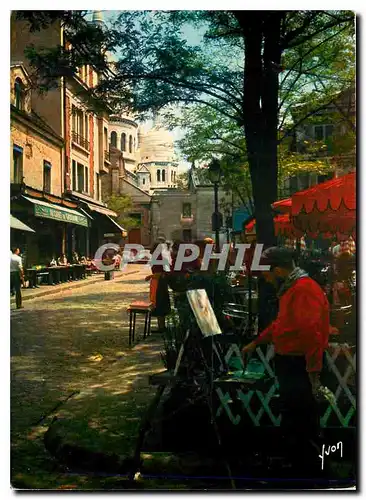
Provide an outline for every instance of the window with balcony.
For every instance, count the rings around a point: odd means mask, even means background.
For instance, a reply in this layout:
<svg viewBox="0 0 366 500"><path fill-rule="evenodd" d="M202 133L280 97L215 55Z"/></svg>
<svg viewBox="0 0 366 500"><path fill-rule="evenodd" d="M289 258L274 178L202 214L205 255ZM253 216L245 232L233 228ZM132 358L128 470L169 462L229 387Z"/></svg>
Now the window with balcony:
<svg viewBox="0 0 366 500"><path fill-rule="evenodd" d="M72 108L72 141L80 146L85 149L89 151L90 145L88 140L89 128L89 116L80 109L73 105Z"/></svg>
<svg viewBox="0 0 366 500"><path fill-rule="evenodd" d="M43 164L43 191L47 193L51 193L51 165L48 161L44 161Z"/></svg>
<svg viewBox="0 0 366 500"><path fill-rule="evenodd" d="M125 152L126 150L126 134L124 133L122 133L121 138L121 151Z"/></svg>
<svg viewBox="0 0 366 500"><path fill-rule="evenodd" d="M184 218L188 218L192 217L192 210L191 203L183 203L182 212L182 217Z"/></svg>
<svg viewBox="0 0 366 500"><path fill-rule="evenodd" d="M16 184L21 184L23 179L23 148L14 144L13 149L13 182Z"/></svg>
<svg viewBox="0 0 366 500"><path fill-rule="evenodd" d="M117 148L117 133L114 131L112 131L111 134L111 144L112 146Z"/></svg>

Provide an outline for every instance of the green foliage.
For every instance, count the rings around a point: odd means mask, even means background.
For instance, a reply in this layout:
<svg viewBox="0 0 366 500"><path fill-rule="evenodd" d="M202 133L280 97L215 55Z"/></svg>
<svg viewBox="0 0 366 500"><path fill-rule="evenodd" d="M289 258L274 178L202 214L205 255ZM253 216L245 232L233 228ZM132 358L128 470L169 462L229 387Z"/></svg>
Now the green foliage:
<svg viewBox="0 0 366 500"><path fill-rule="evenodd" d="M188 172L183 172L179 174L178 175L176 180L177 188L180 189L186 189L188 186Z"/></svg>
<svg viewBox="0 0 366 500"><path fill-rule="evenodd" d="M72 49L67 55L63 48L54 48L55 57L33 54L31 60L39 69L44 87L48 81L63 74L69 76L77 67L87 63L94 65L104 75L98 87L90 92L98 98L109 103L115 113L133 110L145 118L158 110L170 106L199 104L203 108L199 111L201 123L206 112L208 118L205 124L206 137L197 128L200 146L205 142L204 155L218 153L228 165L248 165L251 187L257 211L258 235L264 242L273 243L274 234L270 205L277 198L278 157L275 143L291 135L297 125L335 101L339 92L349 87L354 79L354 43L355 39L354 14L348 11L207 11L123 11L114 25L106 30L97 29L94 33L85 27L83 36L74 29L73 21L63 12L66 34L72 42ZM193 46L184 34L186 26L198 28L203 32L202 43ZM201 155L201 150L193 143L193 133L183 147ZM118 59L111 68L105 57L106 50L114 51ZM212 112L216 114L214 128L210 119ZM239 170L240 176L248 176L244 168ZM294 158L290 157L288 162L292 169ZM55 64L58 56L62 64ZM281 133L277 140L276 129Z"/></svg>
<svg viewBox="0 0 366 500"><path fill-rule="evenodd" d="M128 195L110 195L105 201L109 208L117 213L117 220L120 225L126 229L132 229L139 226L139 222L135 219L128 216L128 212L132 211L133 205L132 198Z"/></svg>

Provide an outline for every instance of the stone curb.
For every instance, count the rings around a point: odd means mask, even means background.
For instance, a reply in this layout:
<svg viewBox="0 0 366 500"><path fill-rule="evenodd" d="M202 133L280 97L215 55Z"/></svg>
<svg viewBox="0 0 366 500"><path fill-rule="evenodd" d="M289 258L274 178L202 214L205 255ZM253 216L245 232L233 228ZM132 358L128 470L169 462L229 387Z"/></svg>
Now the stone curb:
<svg viewBox="0 0 366 500"><path fill-rule="evenodd" d="M104 281L101 274L101 279L95 279L89 280L87 279L80 282L71 283L67 286L63 287L50 287L50 288L31 295L22 295L22 302L33 299L39 298L44 296L56 294L60 293L65 290L75 289L94 284ZM135 271L126 272L116 278L110 281L120 280L124 277L129 275L138 273L140 270L133 270ZM15 304L15 298L11 297L10 305Z"/></svg>

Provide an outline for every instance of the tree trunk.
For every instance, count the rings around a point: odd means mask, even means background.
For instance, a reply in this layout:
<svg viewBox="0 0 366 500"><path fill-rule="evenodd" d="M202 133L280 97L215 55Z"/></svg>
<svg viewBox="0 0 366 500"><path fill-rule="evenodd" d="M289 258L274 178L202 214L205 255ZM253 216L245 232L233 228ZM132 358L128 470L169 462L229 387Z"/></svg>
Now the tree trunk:
<svg viewBox="0 0 366 500"><path fill-rule="evenodd" d="M265 247L276 245L276 241L271 204L277 199L277 180L278 174L277 151L278 101L279 84L278 75L281 60L280 37L283 12L258 12L252 11L235 14L243 30L245 43L243 121L253 193L256 221L257 243L263 243ZM260 278L259 283L259 331L263 330L274 318L271 303L275 296L275 290Z"/></svg>
<svg viewBox="0 0 366 500"><path fill-rule="evenodd" d="M245 42L243 121L248 156L248 160L252 183L256 222L257 241L268 247L276 244L272 210L271 205L277 198L277 147L278 97L278 68L281 60L280 37L280 29L283 16L282 12L248 11L235 13L244 34Z"/></svg>

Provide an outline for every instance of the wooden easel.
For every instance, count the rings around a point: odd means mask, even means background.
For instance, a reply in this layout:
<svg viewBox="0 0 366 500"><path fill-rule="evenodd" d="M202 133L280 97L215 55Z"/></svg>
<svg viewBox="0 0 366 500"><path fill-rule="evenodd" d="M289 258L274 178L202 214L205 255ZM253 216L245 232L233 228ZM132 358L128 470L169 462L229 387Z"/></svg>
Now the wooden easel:
<svg viewBox="0 0 366 500"><path fill-rule="evenodd" d="M174 370L173 372L164 372L160 374L153 375L150 379L159 380L157 391L141 423L140 427L132 464L129 476L129 481L133 481L135 476L140 466L140 455L146 433L151 425L165 390L179 380L178 373L185 351L186 345L190 335L190 329L188 329L179 351ZM207 397L205 398L211 415L211 424L213 425L219 447L222 446L221 440L212 405L213 379L213 374L212 370L214 349L215 345L213 339L213 335L211 335L212 344L211 353L211 368L201 347L200 352L206 374L209 375L210 385ZM224 459L228 474L231 483L232 489L237 489L232 475L230 465L226 459ZM219 354L216 346L216 354Z"/></svg>

